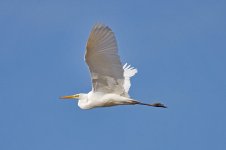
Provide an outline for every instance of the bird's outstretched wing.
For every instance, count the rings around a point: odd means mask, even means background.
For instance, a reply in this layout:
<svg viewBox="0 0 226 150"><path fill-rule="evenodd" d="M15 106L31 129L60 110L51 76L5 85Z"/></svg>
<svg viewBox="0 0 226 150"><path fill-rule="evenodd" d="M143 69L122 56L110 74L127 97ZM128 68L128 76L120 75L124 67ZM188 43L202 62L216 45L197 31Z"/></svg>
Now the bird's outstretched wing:
<svg viewBox="0 0 226 150"><path fill-rule="evenodd" d="M124 71L118 54L117 43L114 34L110 28L109 27L102 24L96 24L92 29L92 30L89 37L86 48L85 60L88 65L91 74L93 91L97 92L112 93L118 94L121 95L126 95L124 87Z"/></svg>

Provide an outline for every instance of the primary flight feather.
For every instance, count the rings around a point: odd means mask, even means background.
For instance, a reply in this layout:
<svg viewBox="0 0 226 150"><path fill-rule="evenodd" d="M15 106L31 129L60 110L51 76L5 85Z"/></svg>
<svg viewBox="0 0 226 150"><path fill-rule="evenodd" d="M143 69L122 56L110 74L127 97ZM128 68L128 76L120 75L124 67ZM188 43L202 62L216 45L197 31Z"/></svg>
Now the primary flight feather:
<svg viewBox="0 0 226 150"><path fill-rule="evenodd" d="M120 56L118 55L118 51L116 39L114 34L109 27L102 24L97 24L93 26L93 27L87 42L86 48L85 59L90 71L92 83L92 90L87 94L83 93L67 96L62 96L61 99L78 99L78 106L82 109L89 109L97 107L103 107L119 105L133 105L137 104L158 107L166 108L167 107L160 103L147 104L133 99L128 94L130 86L131 86L130 79L133 76L137 73L137 69L135 69L126 64L123 67L120 60Z"/></svg>

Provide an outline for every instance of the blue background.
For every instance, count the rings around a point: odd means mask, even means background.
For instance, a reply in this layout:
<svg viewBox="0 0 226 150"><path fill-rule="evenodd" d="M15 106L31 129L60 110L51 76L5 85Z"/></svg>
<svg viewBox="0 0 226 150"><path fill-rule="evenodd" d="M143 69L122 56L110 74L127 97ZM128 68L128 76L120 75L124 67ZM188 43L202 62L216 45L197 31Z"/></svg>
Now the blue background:
<svg viewBox="0 0 226 150"><path fill-rule="evenodd" d="M119 1L95 0L91 1L81 0L0 0L0 7L0 150L63 150L101 149L116 150L193 150L226 150L226 37L226 0L149 0ZM76 101L62 101L58 99L59 96L90 91L91 87L89 72L84 61L85 44L92 26L98 22L104 23L112 28L116 35L122 63L127 62L138 68L138 74L133 78L130 94L133 98L149 103L159 101L167 105L169 109L164 109L141 106L124 106L86 110L82 110L77 107Z"/></svg>

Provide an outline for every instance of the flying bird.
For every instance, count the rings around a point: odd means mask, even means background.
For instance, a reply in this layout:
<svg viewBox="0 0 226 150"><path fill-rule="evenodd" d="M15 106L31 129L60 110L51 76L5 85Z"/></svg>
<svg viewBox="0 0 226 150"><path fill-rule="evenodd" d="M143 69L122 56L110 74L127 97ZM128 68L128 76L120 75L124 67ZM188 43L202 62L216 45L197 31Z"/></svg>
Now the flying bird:
<svg viewBox="0 0 226 150"><path fill-rule="evenodd" d="M131 98L128 93L131 85L130 78L134 76L137 72L137 69L134 68L127 64L123 65L120 60L120 56L118 54L118 49L116 39L114 34L112 30L107 26L103 24L97 24L93 26L87 42L85 56L85 60L88 66L91 75L92 85L92 90L88 93L83 93L59 97L62 99L78 99L78 106L82 109L90 109L98 107L105 107L121 105L144 105L149 106L166 108L166 106L160 103L147 104Z"/></svg>

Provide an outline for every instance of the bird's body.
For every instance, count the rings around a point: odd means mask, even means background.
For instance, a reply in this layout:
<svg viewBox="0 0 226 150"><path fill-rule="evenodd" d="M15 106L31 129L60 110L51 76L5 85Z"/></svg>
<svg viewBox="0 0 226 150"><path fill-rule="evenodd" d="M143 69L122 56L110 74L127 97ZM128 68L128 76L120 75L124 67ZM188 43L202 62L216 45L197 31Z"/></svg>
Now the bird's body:
<svg viewBox="0 0 226 150"><path fill-rule="evenodd" d="M140 102L136 100L131 99L128 92L131 85L130 78L137 73L137 69L135 69L126 64L122 66L118 53L117 44L114 34L110 28L104 25L100 24L96 24L93 28L90 34L87 44L86 49L85 60L88 65L91 74L92 82L92 90L87 94L82 93L69 96L64 96L60 98L67 99L78 99L78 106L82 109L89 109L99 107L106 107L118 105L132 105L137 104L158 107L166 107L160 103L148 104Z"/></svg>
<svg viewBox="0 0 226 150"><path fill-rule="evenodd" d="M89 109L97 107L106 107L118 105L123 105L130 104L131 99L115 94L108 93L96 92L91 91L87 94L80 94L82 98L78 100L78 106L82 109Z"/></svg>

